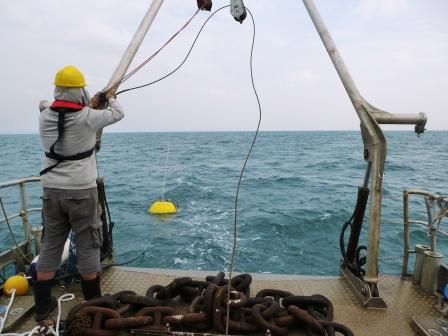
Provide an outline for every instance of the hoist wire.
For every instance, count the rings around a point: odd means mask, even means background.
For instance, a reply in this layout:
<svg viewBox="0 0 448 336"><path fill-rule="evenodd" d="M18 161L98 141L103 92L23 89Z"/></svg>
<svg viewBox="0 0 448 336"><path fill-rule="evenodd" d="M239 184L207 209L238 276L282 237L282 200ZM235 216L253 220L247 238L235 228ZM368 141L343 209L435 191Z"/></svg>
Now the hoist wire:
<svg viewBox="0 0 448 336"><path fill-rule="evenodd" d="M251 18L253 29L250 57L250 74L253 91L258 104L259 116L255 133L249 150L247 154L238 179L234 208L233 233L233 238L230 262L229 267L229 278L227 294L227 308L226 331L225 335L228 335L229 330L230 312L230 280L232 277L235 259L237 244L238 207L240 190L244 173L256 142L260 130L262 115L262 110L261 103L255 84L253 68L253 61L256 32L256 25L254 17L251 11L247 8L246 8ZM195 46L198 39L208 22L219 12L226 8L231 7L228 5L220 8L213 12L202 25L195 38L186 56L176 68L167 74L149 83L125 89L116 93L116 95L150 86L159 82L169 77L178 71L186 62L191 54L193 49ZM153 58L152 56L149 60Z"/></svg>
<svg viewBox="0 0 448 336"><path fill-rule="evenodd" d="M246 167L251 155L257 139L259 132L261 124L262 114L262 110L261 103L255 84L253 69L253 58L255 42L256 32L256 26L254 17L251 11L247 7L246 9L250 15L253 27L253 33L251 46L250 59L250 72L253 91L257 101L259 113L258 124L249 150L246 157L242 168L239 176L238 183L235 200L234 222L233 225L233 243L230 263L229 268L229 278L227 296L227 308L226 331L226 336L227 336L229 331L230 311L230 289L233 270L237 244L237 229L238 207L239 196L242 180Z"/></svg>
<svg viewBox="0 0 448 336"><path fill-rule="evenodd" d="M189 25L196 16L202 9L203 8L199 8L189 20L172 36L168 39L168 41L163 44L162 47L157 50L157 51L135 68L126 75L123 78L120 83L122 83L129 79L131 77L142 68L156 56L170 43Z"/></svg>
<svg viewBox="0 0 448 336"><path fill-rule="evenodd" d="M178 71L186 62L191 54L193 49L195 46L197 41L203 30L212 17L223 9L231 7L228 5L220 8L213 12L202 25L193 42L186 56L180 64L173 70L167 74L160 78L149 83L126 89L120 91L115 94L117 95L134 90L140 89L157 83L169 77Z"/></svg>

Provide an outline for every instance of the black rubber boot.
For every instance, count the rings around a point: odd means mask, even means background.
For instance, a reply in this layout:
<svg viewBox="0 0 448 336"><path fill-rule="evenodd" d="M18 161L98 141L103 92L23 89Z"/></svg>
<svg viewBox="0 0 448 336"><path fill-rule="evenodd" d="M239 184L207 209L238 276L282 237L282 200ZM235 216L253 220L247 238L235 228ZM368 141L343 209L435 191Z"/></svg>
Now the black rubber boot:
<svg viewBox="0 0 448 336"><path fill-rule="evenodd" d="M81 285L83 294L86 301L88 301L92 299L102 297L101 289L100 284L100 278L101 277L97 276L98 277L92 280L81 280Z"/></svg>
<svg viewBox="0 0 448 336"><path fill-rule="evenodd" d="M54 280L47 280L45 281L33 281L33 285L35 304L35 321L41 321L47 319L53 309L57 308L57 302L56 298L51 295L51 288Z"/></svg>

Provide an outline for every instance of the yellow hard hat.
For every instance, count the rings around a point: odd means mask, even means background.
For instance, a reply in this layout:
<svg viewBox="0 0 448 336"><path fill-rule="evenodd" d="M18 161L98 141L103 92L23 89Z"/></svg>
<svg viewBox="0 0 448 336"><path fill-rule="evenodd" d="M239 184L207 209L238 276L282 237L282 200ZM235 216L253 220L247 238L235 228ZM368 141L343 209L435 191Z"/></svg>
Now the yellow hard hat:
<svg viewBox="0 0 448 336"><path fill-rule="evenodd" d="M70 65L59 70L56 74L54 82L54 85L64 87L82 87L86 86L84 75L74 66Z"/></svg>
<svg viewBox="0 0 448 336"><path fill-rule="evenodd" d="M16 290L15 295L26 295L28 291L28 283L27 279L23 276L19 275L15 275L7 279L5 283L4 284L4 289L3 287L4 294L8 296L12 295L12 290L14 289Z"/></svg>

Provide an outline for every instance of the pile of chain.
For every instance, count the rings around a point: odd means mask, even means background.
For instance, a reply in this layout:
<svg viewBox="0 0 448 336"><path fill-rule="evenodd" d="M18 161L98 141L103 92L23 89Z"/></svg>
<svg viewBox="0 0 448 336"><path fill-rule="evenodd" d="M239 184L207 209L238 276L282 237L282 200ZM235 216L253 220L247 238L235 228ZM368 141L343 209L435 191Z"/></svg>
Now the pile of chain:
<svg viewBox="0 0 448 336"><path fill-rule="evenodd" d="M250 297L250 285L253 278L248 274L239 275L231 279L229 286L223 272L215 276L207 276L205 281L196 281L190 278L178 278L166 287L158 285L149 288L145 296L141 296L131 291L123 291L113 295L107 295L75 306L67 316L64 335L69 336L115 336L121 329L138 329L155 332L169 332L181 331L208 332L213 331L225 334L227 324L229 333L248 334L261 333L284 336L294 329L305 331L308 335L325 336L333 336L338 333L347 336L354 335L349 328L341 324L333 322L333 304L322 295L302 296L295 296L289 292L271 289L262 290L254 297Z"/></svg>

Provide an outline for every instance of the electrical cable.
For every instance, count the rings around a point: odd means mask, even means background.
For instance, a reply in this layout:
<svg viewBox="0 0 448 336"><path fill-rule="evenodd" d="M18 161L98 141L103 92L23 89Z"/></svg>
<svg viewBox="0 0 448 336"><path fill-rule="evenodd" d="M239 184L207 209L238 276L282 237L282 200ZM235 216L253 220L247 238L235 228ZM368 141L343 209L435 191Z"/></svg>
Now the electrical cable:
<svg viewBox="0 0 448 336"><path fill-rule="evenodd" d="M250 14L253 26L253 34L250 58L250 69L252 86L257 101L259 112L259 117L257 127L248 153L246 157L239 177L235 200L235 205L233 231L233 242L231 258L229 269L229 279L231 279L234 265L234 258L236 253L237 233L238 206L239 194L243 176L258 136L261 123L262 111L261 104L255 84L253 70L253 57L256 32L256 27L254 18L250 10L246 8ZM197 41L205 26L214 15L225 8L231 7L229 6L224 6L212 13L202 26L185 58L178 67L171 72L155 81L150 83L118 92L116 95L129 91L145 87L156 83L170 76L180 69L187 60L191 53ZM187 27L200 10L200 8L187 23L177 32L155 53L123 78L122 82L126 81L150 61L159 53L183 30ZM58 320L56 326L55 334L59 336L59 326L61 306L62 301L68 301L74 298L73 294L67 294L59 298L58 303ZM1 206L10 232L16 246L23 256L26 261L30 262L20 249L10 226L3 204L1 197L0 198ZM104 268L129 264L141 257L147 250L143 250L138 256L127 262L119 264L105 265ZM229 281L227 318L226 329L226 335L228 335L229 324L228 326L230 308L230 281ZM14 292L13 292L10 304L8 308L13 304ZM5 320L4 318L1 324L0 333L3 328Z"/></svg>
<svg viewBox="0 0 448 336"><path fill-rule="evenodd" d="M206 3L204 1L204 5L200 7L186 23L172 36L154 53L148 58L139 65L124 76L120 83L123 83L135 74L156 56L184 30L188 26L201 10L205 8ZM112 231L114 224L111 219L109 207L105 193L104 194L104 198L105 206L107 214L109 221L109 236L112 245ZM119 94L130 90L127 90L116 93L116 97ZM134 259L128 262L120 264L120 265L124 265L132 262ZM99 171L98 162L96 159L97 170ZM110 264L109 266L120 266L117 264ZM143 253L137 256L135 259L139 258L145 251ZM162 199L163 197L163 191L162 193ZM166 175L166 169L165 172Z"/></svg>
<svg viewBox="0 0 448 336"><path fill-rule="evenodd" d="M123 93L143 88L157 83L169 77L179 70L186 62L188 59L197 41L203 30L212 17L223 9L231 7L228 5L220 8L213 12L202 25L193 42L186 56L180 64L173 70L167 74L153 81L146 84L141 85L122 90L116 93L117 96Z"/></svg>
<svg viewBox="0 0 448 336"><path fill-rule="evenodd" d="M344 223L342 227L339 239L339 245L342 257L347 265L350 265L350 263L347 258L346 254L345 245L345 241L344 239L346 230L348 227L349 225L350 227L352 226L352 222L354 217L354 213L353 213L349 220Z"/></svg>
<svg viewBox="0 0 448 336"><path fill-rule="evenodd" d="M248 152L239 176L235 200L234 222L233 225L233 243L230 263L229 268L229 278L227 296L227 308L226 331L225 335L227 336L229 331L230 311L230 286L234 264L234 259L236 254L237 238L237 228L238 208L239 194L243 176L246 169L247 164L249 160L257 139L259 132L261 124L262 114L262 110L261 103L255 84L253 69L253 58L255 42L256 32L256 25L255 20L251 11L246 7L246 9L250 15L252 21L253 27L253 34L251 47L250 60L250 68L251 80L254 93L257 101L259 113L259 117L257 127L253 139L251 146Z"/></svg>
<svg viewBox="0 0 448 336"><path fill-rule="evenodd" d="M124 266L132 263L141 257L147 252L145 247L145 249L141 252L135 257L129 260L119 263L105 264L101 264L102 270L103 271L108 269L111 267L115 267ZM54 281L57 282L63 280L67 278L74 277L78 276L79 274L80 273L77 272L73 273L65 274L55 278Z"/></svg>
<svg viewBox="0 0 448 336"><path fill-rule="evenodd" d="M366 264L366 256L361 256L361 252L367 250L367 247L362 245L357 248L355 255L354 265L348 260L346 251L345 246L345 241L344 239L346 230L350 226L351 228L353 224L352 222L354 218L355 214L353 213L349 220L344 223L342 227L339 239L339 245L342 257L344 261L346 266L358 277L363 277L365 273L365 270L361 268Z"/></svg>
<svg viewBox="0 0 448 336"><path fill-rule="evenodd" d="M181 29L176 32L166 43L153 54L139 65L131 71L126 75L123 78L120 83L122 83L129 79L131 77L142 68L156 56L171 42L173 41L175 37L183 31L191 22L202 9L204 7L200 7L194 14L181 28Z"/></svg>
<svg viewBox="0 0 448 336"><path fill-rule="evenodd" d="M261 102L256 89L253 71L253 57L256 33L256 24L252 12L247 8L246 8L250 15L253 27L253 33L250 57L250 69L252 86L257 101L259 112L259 118L255 134L248 153L246 157L239 177L238 182L235 200L234 220L233 227L233 240L231 258L229 266L229 280L227 298L227 311L226 334L227 336L229 330L230 298L230 280L232 276L236 251L237 237L237 230L238 208L239 195L242 179L248 162L256 142L261 124L262 112ZM215 14L226 8L231 6L223 6L212 13L202 25L193 42L186 56L176 68L167 74L154 81L138 86L130 88L117 92L116 95L150 86L167 78L179 70L185 63L188 59L199 37L206 25Z"/></svg>
<svg viewBox="0 0 448 336"><path fill-rule="evenodd" d="M141 257L147 252L145 247L145 249L135 257L127 261L121 263L105 264L100 266L102 266L102 270L105 270L111 267L120 266L124 266L130 264L135 261Z"/></svg>
<svg viewBox="0 0 448 336"><path fill-rule="evenodd" d="M252 86L257 101L259 112L259 118L255 134L248 153L246 157L239 177L238 182L235 200L235 205L233 229L233 240L231 258L229 266L229 280L227 298L228 305L227 312L226 335L228 335L229 328L230 300L230 280L232 276L236 251L237 237L237 230L238 208L239 194L243 176L248 162L256 142L261 124L262 112L261 102L256 89L253 71L253 57L256 33L256 24L252 12L247 8L246 8L250 15L253 27L253 33L250 57L250 69ZM226 8L231 7L228 5L220 8L213 12L202 25L193 42L186 56L176 68L167 74L152 82L123 90L116 93L116 95L150 86L159 82L169 77L179 70L187 61L200 35L207 24L215 14Z"/></svg>

